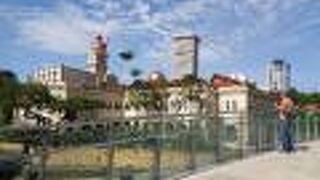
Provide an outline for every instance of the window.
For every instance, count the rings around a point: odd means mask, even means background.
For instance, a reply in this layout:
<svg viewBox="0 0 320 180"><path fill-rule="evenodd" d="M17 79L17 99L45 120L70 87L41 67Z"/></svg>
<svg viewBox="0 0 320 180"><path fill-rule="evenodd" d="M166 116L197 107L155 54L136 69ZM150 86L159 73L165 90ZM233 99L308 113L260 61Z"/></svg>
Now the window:
<svg viewBox="0 0 320 180"><path fill-rule="evenodd" d="M230 110L230 101L228 99L226 102L226 107L225 109L228 113Z"/></svg>
<svg viewBox="0 0 320 180"><path fill-rule="evenodd" d="M232 109L234 112L238 111L237 103L236 100L233 100L232 103Z"/></svg>

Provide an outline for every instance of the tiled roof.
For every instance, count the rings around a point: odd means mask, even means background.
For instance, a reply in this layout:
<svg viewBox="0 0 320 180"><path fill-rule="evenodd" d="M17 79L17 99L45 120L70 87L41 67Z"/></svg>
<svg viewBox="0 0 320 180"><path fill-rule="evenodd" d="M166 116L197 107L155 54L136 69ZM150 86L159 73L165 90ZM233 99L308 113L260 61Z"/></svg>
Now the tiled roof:
<svg viewBox="0 0 320 180"><path fill-rule="evenodd" d="M312 104L307 104L302 106L301 109L305 111L309 111L313 112L320 113L320 103L314 103Z"/></svg>
<svg viewBox="0 0 320 180"><path fill-rule="evenodd" d="M214 74L211 80L211 84L215 89L223 87L228 87L238 85L244 85L245 83L246 82L242 82L236 79L234 79L228 76L219 74Z"/></svg>

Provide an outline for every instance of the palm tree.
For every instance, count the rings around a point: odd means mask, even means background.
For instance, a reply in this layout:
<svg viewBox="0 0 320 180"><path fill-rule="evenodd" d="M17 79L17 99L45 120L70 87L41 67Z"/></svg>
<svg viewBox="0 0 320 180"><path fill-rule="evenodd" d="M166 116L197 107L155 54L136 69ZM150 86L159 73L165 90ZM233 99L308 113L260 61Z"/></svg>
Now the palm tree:
<svg viewBox="0 0 320 180"><path fill-rule="evenodd" d="M144 105L145 103L144 94L143 96L142 89L146 88L144 87L142 87L146 85L144 81L137 79L138 78L141 76L142 72L141 70L137 68L134 68L130 70L130 75L134 80L134 82L128 87L127 91L128 101L124 108L126 108L130 109L131 108L137 109ZM127 63L133 60L134 56L132 51L128 50L127 51L123 51L119 53L119 56L123 62Z"/></svg>
<svg viewBox="0 0 320 180"><path fill-rule="evenodd" d="M123 51L119 53L120 58L124 61L127 62L131 61L134 57L133 53L132 52L128 50L129 51Z"/></svg>
<svg viewBox="0 0 320 180"><path fill-rule="evenodd" d="M133 77L135 79L139 77L142 73L143 72L139 69L136 68L132 69L130 73L131 77Z"/></svg>

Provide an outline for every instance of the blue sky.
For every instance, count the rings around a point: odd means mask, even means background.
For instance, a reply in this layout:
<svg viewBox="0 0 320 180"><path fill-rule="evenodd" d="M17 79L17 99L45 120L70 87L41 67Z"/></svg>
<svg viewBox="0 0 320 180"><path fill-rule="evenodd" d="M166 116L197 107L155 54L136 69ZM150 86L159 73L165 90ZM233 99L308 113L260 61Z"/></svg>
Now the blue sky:
<svg viewBox="0 0 320 180"><path fill-rule="evenodd" d="M100 33L107 35L110 39L109 50L111 54L108 63L112 72L121 76L123 80L128 80L128 70L139 66L146 74L154 70L162 71L169 75L171 67L170 59L170 39L172 35L180 33L197 33L202 40L200 47L200 71L202 76L209 77L214 73L241 73L255 79L259 84L263 84L265 76L265 67L268 62L275 58L285 59L293 65L293 82L298 88L311 91L320 90L320 37L320 0L131 0L58 0L54 1L34 0L1 0L0 5L0 68L10 69L17 73L22 78L40 66L63 63L81 68L85 67L86 54L92 38L95 34ZM117 52L128 49L132 50L135 54L135 61L125 65L118 60Z"/></svg>

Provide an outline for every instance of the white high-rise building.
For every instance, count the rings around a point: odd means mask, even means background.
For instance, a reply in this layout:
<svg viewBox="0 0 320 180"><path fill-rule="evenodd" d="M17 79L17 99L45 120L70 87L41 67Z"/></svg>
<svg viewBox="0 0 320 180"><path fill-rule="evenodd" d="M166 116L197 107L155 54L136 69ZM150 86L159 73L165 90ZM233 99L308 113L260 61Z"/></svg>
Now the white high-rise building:
<svg viewBox="0 0 320 180"><path fill-rule="evenodd" d="M172 77L175 79L179 79L188 74L197 77L198 71L198 49L199 39L197 36L193 35L178 35L173 37L172 43L173 61L173 68Z"/></svg>
<svg viewBox="0 0 320 180"><path fill-rule="evenodd" d="M282 60L273 60L267 67L267 86L269 91L271 91L283 93L287 92L290 88L291 74L291 68L290 64Z"/></svg>

